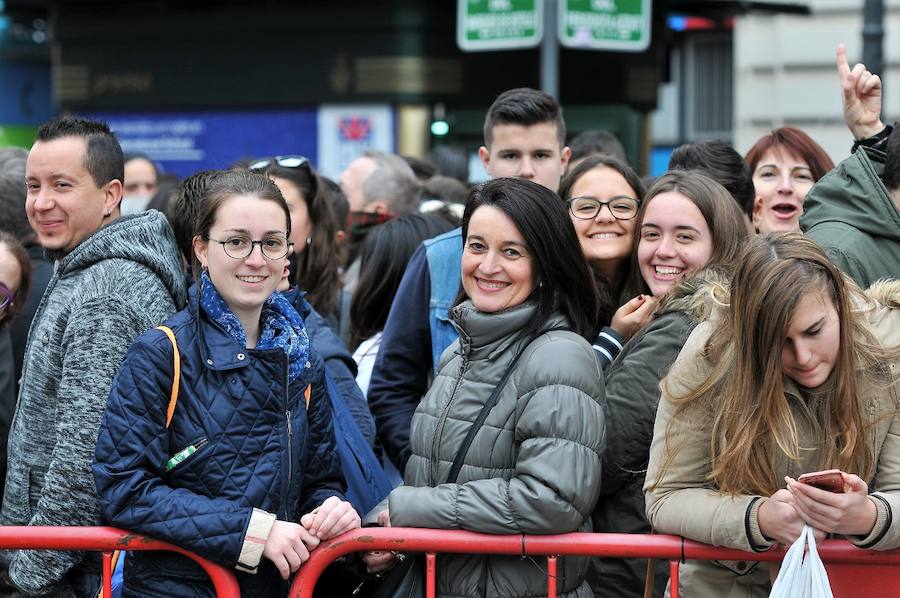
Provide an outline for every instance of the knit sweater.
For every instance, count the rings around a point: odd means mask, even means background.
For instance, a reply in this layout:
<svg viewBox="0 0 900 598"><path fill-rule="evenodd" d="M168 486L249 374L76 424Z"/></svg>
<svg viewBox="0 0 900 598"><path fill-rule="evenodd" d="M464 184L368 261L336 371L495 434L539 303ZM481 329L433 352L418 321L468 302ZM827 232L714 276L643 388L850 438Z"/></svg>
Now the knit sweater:
<svg viewBox="0 0 900 598"><path fill-rule="evenodd" d="M97 525L101 523L91 465L101 417L114 376L129 345L142 332L162 322L187 300L180 258L171 229L162 214L152 211L116 220L89 236L59 261L34 318L27 343L19 398L9 437L8 473L0 521L1 525L67 526ZM72 590L64 578L70 569L79 565L93 570L97 557L85 562L83 552L17 551L3 555L9 562L10 577L17 586L28 593L70 597Z"/></svg>

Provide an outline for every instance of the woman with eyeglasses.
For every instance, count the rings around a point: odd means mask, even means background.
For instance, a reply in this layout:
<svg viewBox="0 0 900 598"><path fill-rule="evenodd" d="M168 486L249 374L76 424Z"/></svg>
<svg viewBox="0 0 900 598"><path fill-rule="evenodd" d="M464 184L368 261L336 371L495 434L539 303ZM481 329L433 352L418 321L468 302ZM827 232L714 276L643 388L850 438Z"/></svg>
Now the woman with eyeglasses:
<svg viewBox="0 0 900 598"><path fill-rule="evenodd" d="M585 258L591 267L600 300L600 312L598 316L598 328L603 327L593 346L602 369L609 365L623 345L647 320L656 302L643 288L636 296L626 296L635 285L631 283L629 265L633 253L635 220L644 192L644 185L632 168L624 162L608 154L597 154L585 158L561 180L559 196L565 200Z"/></svg>
<svg viewBox="0 0 900 598"><path fill-rule="evenodd" d="M7 438L16 404L16 377L11 338L7 328L25 302L29 292L31 276L31 263L26 251L15 236L0 230L0 438ZM6 474L7 445L3 441L0 445L0 499L3 494L3 484Z"/></svg>
<svg viewBox="0 0 900 598"><path fill-rule="evenodd" d="M593 515L595 531L630 533L650 533L644 511L643 486L659 393L659 383L694 328L707 317L717 297L726 291L731 272L750 233L738 205L723 187L708 177L695 171L672 171L659 178L649 190L634 219L635 260L631 264L632 272L658 301L650 321L629 340L605 373L608 419L607 448L603 456L601 496ZM645 560L594 559L590 580L596 596L643 596L648 568ZM667 568L659 563L653 575L655 595L662 596L667 578Z"/></svg>
<svg viewBox="0 0 900 598"><path fill-rule="evenodd" d="M321 359L312 350L300 316L277 290L289 255L290 212L276 185L265 177L245 171L232 171L215 178L199 211L193 245L198 284L188 307L165 322L177 341L178 361L166 332L154 328L133 343L113 384L97 443L94 472L101 509L110 524L173 543L222 565L235 568L243 596L286 596L288 580L319 542L359 526L359 516L343 498L343 483L336 451ZM133 552L125 559L124 595L213 596L208 576L189 559L173 553Z"/></svg>

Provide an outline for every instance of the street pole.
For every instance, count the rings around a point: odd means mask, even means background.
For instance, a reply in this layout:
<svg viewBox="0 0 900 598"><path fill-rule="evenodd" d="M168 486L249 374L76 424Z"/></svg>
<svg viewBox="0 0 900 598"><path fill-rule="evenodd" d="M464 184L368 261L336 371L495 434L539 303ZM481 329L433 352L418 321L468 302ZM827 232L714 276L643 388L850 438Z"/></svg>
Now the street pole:
<svg viewBox="0 0 900 598"><path fill-rule="evenodd" d="M559 100L559 44L557 38L557 21L558 15L557 0L543 0L544 9L543 22L543 36L540 47L540 66L541 90Z"/></svg>
<svg viewBox="0 0 900 598"><path fill-rule="evenodd" d="M863 62L869 71L884 78L883 67L883 39L884 35L883 14L883 0L865 0L864 7L864 23L862 31L863 45Z"/></svg>

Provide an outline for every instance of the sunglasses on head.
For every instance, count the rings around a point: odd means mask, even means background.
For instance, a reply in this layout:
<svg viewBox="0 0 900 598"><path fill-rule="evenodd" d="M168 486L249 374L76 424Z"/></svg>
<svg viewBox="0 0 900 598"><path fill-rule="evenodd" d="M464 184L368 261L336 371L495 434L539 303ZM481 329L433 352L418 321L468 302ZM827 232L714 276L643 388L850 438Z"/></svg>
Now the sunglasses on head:
<svg viewBox="0 0 900 598"><path fill-rule="evenodd" d="M0 282L0 309L5 309L9 307L13 306L14 302L13 303L14 296L13 292L4 284Z"/></svg>
<svg viewBox="0 0 900 598"><path fill-rule="evenodd" d="M299 155L286 155L264 158L253 161L248 165L248 169L252 172L259 174L264 174L272 165L287 169L303 169L306 173L310 182L311 190L311 200L317 193L317 179L314 173L310 162L307 157Z"/></svg>

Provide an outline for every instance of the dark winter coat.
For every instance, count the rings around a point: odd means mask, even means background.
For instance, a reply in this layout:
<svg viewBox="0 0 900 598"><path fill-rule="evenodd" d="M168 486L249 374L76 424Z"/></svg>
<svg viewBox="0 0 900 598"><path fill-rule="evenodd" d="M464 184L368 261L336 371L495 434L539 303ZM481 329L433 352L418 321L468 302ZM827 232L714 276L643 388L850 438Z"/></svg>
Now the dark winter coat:
<svg viewBox="0 0 900 598"><path fill-rule="evenodd" d="M262 547L275 519L294 522L330 496L341 496L343 485L335 449L329 402L323 383L324 367L320 358L312 353L306 371L288 385L288 360L281 349L260 350L244 348L201 310L194 292L189 307L166 321L176 337L181 358L181 380L177 405L169 429L164 425L173 377L172 345L162 331L150 330L131 346L113 386L99 434L94 471L103 515L113 525L171 542L227 567L236 567L243 596L285 596L287 587L270 561L261 559ZM185 597L214 595L208 576L188 558L169 553L137 552L128 554L125 569L125 595ZM167 470L165 463L191 445L198 450Z"/></svg>
<svg viewBox="0 0 900 598"><path fill-rule="evenodd" d="M629 341L606 371L605 381L607 408L607 447L603 457L603 482L600 499L593 514L594 532L649 533L650 527L645 514L643 487L657 407L660 396L659 384L697 324L709 315L715 289L724 294L727 287L725 277L708 270L697 273L671 289L662 302L652 320ZM595 597L643 597L648 564L647 559L593 559L589 578ZM663 596L668 578L668 562L658 561L655 571L654 596Z"/></svg>

